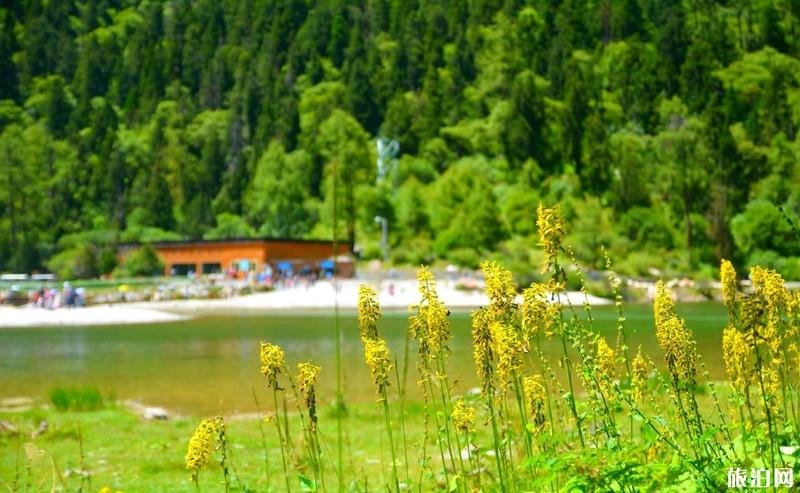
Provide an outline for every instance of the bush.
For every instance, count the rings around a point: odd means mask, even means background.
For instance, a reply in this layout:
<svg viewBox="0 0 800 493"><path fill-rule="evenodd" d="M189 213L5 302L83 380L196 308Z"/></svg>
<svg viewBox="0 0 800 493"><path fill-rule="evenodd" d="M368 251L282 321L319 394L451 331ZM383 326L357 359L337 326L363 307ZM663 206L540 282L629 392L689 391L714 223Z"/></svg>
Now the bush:
<svg viewBox="0 0 800 493"><path fill-rule="evenodd" d="M754 266L760 266L772 268L782 275L787 280L800 280L800 257L784 257L773 251L767 250L759 250L752 253L748 259L747 266L748 269Z"/></svg>
<svg viewBox="0 0 800 493"><path fill-rule="evenodd" d="M637 246L652 249L662 248L671 249L675 246L673 233L669 223L662 213L657 210L652 208L634 207L623 214L620 218L618 227L620 232L634 242Z"/></svg>
<svg viewBox="0 0 800 493"><path fill-rule="evenodd" d="M161 241L174 241L184 239L181 235L177 233L160 229L155 227L145 226L134 224L129 224L125 231L121 232L120 241L127 242L144 242L142 243Z"/></svg>
<svg viewBox="0 0 800 493"><path fill-rule="evenodd" d="M382 259L382 250L381 245L379 241L367 241L362 243L361 247L361 251L359 253L359 259L365 260Z"/></svg>
<svg viewBox="0 0 800 493"><path fill-rule="evenodd" d="M107 247L100 250L97 260L97 270L100 275L109 274L117 267L117 258L115 249L111 247Z"/></svg>
<svg viewBox="0 0 800 493"><path fill-rule="evenodd" d="M633 276L650 277L654 275L656 270L663 271L665 260L662 256L652 253L640 251L636 251L629 254L626 259L618 264L617 269L620 274Z"/></svg>
<svg viewBox="0 0 800 493"><path fill-rule="evenodd" d="M49 399L54 408L59 411L91 411L98 410L104 407L104 400L99 390L93 387L57 387L49 391Z"/></svg>
<svg viewBox="0 0 800 493"><path fill-rule="evenodd" d="M453 263L460 267L475 269L478 267L482 259L478 252L471 248L458 248L449 252L447 256Z"/></svg>
<svg viewBox="0 0 800 493"><path fill-rule="evenodd" d="M404 242L399 246L391 249L390 254L395 264L409 264L414 265L429 264L433 262L432 243L428 237L424 236L416 236Z"/></svg>
<svg viewBox="0 0 800 493"><path fill-rule="evenodd" d="M216 221L217 225L212 229L206 232L203 236L204 240L219 239L246 238L252 238L257 235L255 230L249 225L245 219L237 215L229 213L222 213L216 217Z"/></svg>
<svg viewBox="0 0 800 493"><path fill-rule="evenodd" d="M124 260L122 265L115 272L115 277L128 277L151 276L162 275L164 268L164 264L151 245L145 245L130 253Z"/></svg>
<svg viewBox="0 0 800 493"><path fill-rule="evenodd" d="M83 245L65 250L52 257L47 264L48 268L55 273L61 279L84 279L97 277L99 272L98 265L98 255L97 248L92 245Z"/></svg>
<svg viewBox="0 0 800 493"><path fill-rule="evenodd" d="M788 257L800 255L800 239L778 208L771 203L763 200L755 200L747 204L745 211L734 217L731 221L731 232L737 246L747 258L759 251L771 251L782 257Z"/></svg>

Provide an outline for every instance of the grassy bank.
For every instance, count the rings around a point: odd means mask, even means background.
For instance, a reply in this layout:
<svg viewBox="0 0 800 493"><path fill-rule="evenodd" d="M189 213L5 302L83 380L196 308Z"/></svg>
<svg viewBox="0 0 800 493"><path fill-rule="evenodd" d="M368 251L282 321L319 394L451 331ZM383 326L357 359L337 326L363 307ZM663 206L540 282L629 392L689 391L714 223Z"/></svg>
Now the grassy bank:
<svg viewBox="0 0 800 493"><path fill-rule="evenodd" d="M191 416L167 420L146 420L121 407L112 406L105 409L87 412L61 412L43 408L22 412L0 413L0 420L16 429L17 433L6 430L0 434L0 490L21 491L80 491L97 491L106 486L127 492L192 492L196 490L184 461L189 437L200 420ZM285 489L280 450L273 424L254 416L226 417L226 430L233 485L235 491L281 491ZM350 407L344 420L347 451L345 473L352 488L360 491L380 489L387 479L383 417L377 405L363 404ZM294 445L292 449L292 488L301 491L300 477L307 468L302 459L302 433L298 414L290 413L289 434ZM335 469L332 464L335 444L335 429L332 425L320 427L325 471L331 484L336 484ZM407 430L410 445L419 446L423 436L420 417L422 413L421 405L410 405L405 412L411 423ZM202 491L221 491L223 476L220 467L215 463L200 473L199 483ZM321 419L334 423L331 408L322 410ZM412 462L408 465L412 474L419 474L419 464ZM42 421L47 423L46 431L39 433ZM425 482L434 488L434 477ZM262 438L262 428L267 442ZM268 452L265 462L264 449Z"/></svg>
<svg viewBox="0 0 800 493"><path fill-rule="evenodd" d="M180 417L168 420L146 420L126 409L113 404L103 409L85 412L59 411L45 407L21 412L0 412L0 421L18 431L3 430L0 434L0 490L31 492L46 491L76 491L95 492L105 487L126 492L196 492L184 461L189 439L200 418ZM637 481L630 484L637 491L647 491L673 482L675 491L692 491L695 487L689 470L677 463L669 464L670 451L658 448L628 446L622 450L582 449L577 442L554 455L544 450L537 451L525 465L517 464L520 476L532 471L536 478L532 485L542 491L580 491L592 487L608 492L615 473ZM280 448L273 422L252 415L225 417L227 448L233 491L286 491ZM381 405L368 403L350 406L343 420L346 444L344 475L347 489L353 491L382 491L391 481L391 466ZM434 435L424 430L424 409L421 403L406 404L404 416L406 444L396 442L398 467L412 479L411 491L451 490L444 476L429 473L443 470ZM328 490L336 490L336 433L333 407L321 408L320 427L323 472ZM289 418L291 489L303 492L301 476L311 478L310 465L305 461L300 415L290 411ZM479 412L474 440L473 460L480 461L486 491L493 491L491 431L483 421L488 417ZM218 463L213 462L199 474L200 491L223 491L223 473ZM701 388L699 398L703 412L712 413L713 403ZM396 436L400 435L399 414L392 414ZM553 442L568 439L567 434L557 433ZM430 463L422 465L423 449L428 454ZM648 431L637 422L635 434ZM478 396L466 400L472 405L478 405ZM726 470L712 471L722 479ZM654 462L644 465L643 456ZM619 408L617 418L626 419ZM524 447L523 443L515 442L514 447ZM461 454L467 460L466 449Z"/></svg>

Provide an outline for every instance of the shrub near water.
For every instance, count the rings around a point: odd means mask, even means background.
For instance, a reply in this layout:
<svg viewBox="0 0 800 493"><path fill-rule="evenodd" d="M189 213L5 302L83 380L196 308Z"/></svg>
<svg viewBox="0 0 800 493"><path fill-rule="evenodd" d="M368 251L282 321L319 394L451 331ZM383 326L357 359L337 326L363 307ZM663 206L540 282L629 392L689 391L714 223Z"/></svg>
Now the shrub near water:
<svg viewBox="0 0 800 493"><path fill-rule="evenodd" d="M57 411L92 411L102 409L105 405L102 395L98 389L91 387L58 387L51 389L48 395L50 402Z"/></svg>

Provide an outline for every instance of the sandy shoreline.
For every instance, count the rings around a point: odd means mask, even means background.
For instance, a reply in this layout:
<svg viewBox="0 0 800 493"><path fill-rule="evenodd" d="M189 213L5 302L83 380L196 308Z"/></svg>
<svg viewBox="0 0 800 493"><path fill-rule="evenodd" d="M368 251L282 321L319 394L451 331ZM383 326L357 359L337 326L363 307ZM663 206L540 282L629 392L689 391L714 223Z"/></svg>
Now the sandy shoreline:
<svg viewBox="0 0 800 493"><path fill-rule="evenodd" d="M295 288L215 300L185 300L142 302L112 305L99 305L77 309L48 310L26 307L18 308L0 306L0 327L103 325L151 323L177 321L215 312L256 313L260 312L300 310L304 311L333 309L336 298L333 283L321 281L312 286ZM404 310L420 300L415 280L385 280L375 285L381 307L391 310ZM440 281L437 286L440 297L447 306L454 309L471 309L485 305L488 300L480 289L467 291L455 289L455 284L447 281ZM338 304L341 309L354 310L357 306L359 280L345 280L339 282ZM566 295L573 304L580 305L584 302L583 293L571 292ZM610 300L589 295L589 302L594 305L610 304Z"/></svg>
<svg viewBox="0 0 800 493"><path fill-rule="evenodd" d="M158 309L143 307L131 307L124 305L99 305L83 308L50 310L28 307L0 307L0 327L64 326L135 324L180 321L191 317L182 314L165 312Z"/></svg>

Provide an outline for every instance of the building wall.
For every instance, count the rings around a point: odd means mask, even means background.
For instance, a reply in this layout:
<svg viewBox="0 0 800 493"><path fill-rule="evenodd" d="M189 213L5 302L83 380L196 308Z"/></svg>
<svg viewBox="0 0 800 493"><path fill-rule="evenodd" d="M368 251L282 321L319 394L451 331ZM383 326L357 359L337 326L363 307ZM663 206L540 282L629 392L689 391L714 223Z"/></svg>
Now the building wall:
<svg viewBox="0 0 800 493"><path fill-rule="evenodd" d="M155 250L163 260L165 265L165 274L169 275L173 266L177 264L194 264L196 273L202 273L202 263L219 263L223 271L231 267L233 263L242 260L248 260L260 267L267 260L264 243L253 243L196 243L181 245L154 245Z"/></svg>
<svg viewBox="0 0 800 493"><path fill-rule="evenodd" d="M268 262L274 264L279 261L291 261L300 266L304 263L315 263L332 257L333 247L332 242L313 242L286 240L233 240L206 242L200 241L159 244L158 242L152 245L165 264L165 275L170 275L174 266L179 265L183 266L192 265L195 273L201 274L203 264L219 264L223 272L242 260L247 260L259 270ZM336 246L340 256L348 253L347 245L343 243ZM119 251L121 259L136 247L126 246Z"/></svg>

